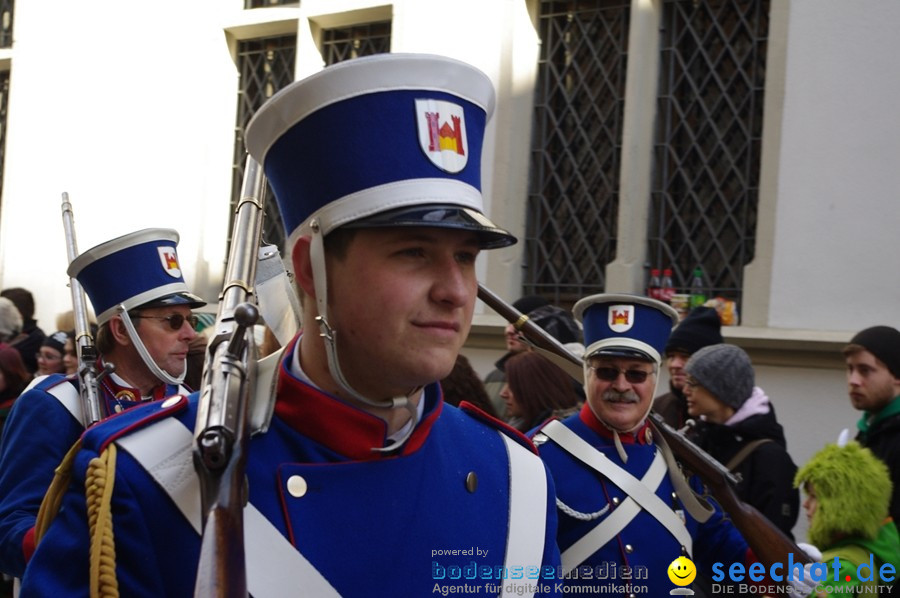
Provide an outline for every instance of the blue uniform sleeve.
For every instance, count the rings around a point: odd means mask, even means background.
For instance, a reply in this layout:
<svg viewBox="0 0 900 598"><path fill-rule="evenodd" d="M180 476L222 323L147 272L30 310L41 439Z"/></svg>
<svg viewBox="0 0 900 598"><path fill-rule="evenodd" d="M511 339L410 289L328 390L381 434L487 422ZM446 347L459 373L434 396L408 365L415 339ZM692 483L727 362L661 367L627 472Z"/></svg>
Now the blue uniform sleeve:
<svg viewBox="0 0 900 598"><path fill-rule="evenodd" d="M146 517L147 502L165 501L165 497L142 478L133 481L137 466L125 451L118 449L111 508L116 558L116 579L119 595L140 598L155 598L180 595L170 586L193 587L193 580L185 580L177 575L169 575L157 559L166 549L160 546L160 538L172 533L172 538L181 538L183 524L172 517L162 522ZM85 488L86 475L91 461L99 455L91 449L82 449L76 458L73 477L59 513L40 542L25 572L20 597L88 597L90 592L90 537ZM183 548L175 541L168 551L178 556ZM196 561L196 555L185 555L186 559Z"/></svg>
<svg viewBox="0 0 900 598"><path fill-rule="evenodd" d="M718 562L728 565L732 563L745 563L749 547L742 535L715 499L706 492L699 480L694 476L691 480L691 485L695 491L706 499L715 510L712 516L705 522L699 525L697 536L694 543L694 558L700 565L699 570L711 573L713 564Z"/></svg>
<svg viewBox="0 0 900 598"><path fill-rule="evenodd" d="M26 561L26 548L22 543L34 525L41 502L54 476L55 469L82 433L83 427L55 397L39 387L25 392L15 403L5 426L0 444L0 570L7 574L20 577L24 572Z"/></svg>

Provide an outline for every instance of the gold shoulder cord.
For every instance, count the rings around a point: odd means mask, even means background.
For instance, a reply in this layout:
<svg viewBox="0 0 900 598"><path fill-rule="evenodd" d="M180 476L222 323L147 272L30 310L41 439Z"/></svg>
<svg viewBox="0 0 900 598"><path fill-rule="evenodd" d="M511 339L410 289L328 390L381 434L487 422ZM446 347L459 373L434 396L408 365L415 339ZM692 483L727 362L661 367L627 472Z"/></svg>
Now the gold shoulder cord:
<svg viewBox="0 0 900 598"><path fill-rule="evenodd" d="M102 454L90 461L86 474L85 489L90 540L90 597L95 598L115 598L119 596L115 565L115 548L110 504L114 485L116 457L116 445L112 442ZM35 526L35 545L37 546L58 512L70 478L75 455L81 447L80 439L69 451L61 463L56 469L54 478L42 502Z"/></svg>
<svg viewBox="0 0 900 598"><path fill-rule="evenodd" d="M82 446L80 438L69 450L60 464L55 470L53 479L42 501L36 520L34 540L36 547L41 540L60 509L63 497L68 487L75 456Z"/></svg>
<svg viewBox="0 0 900 598"><path fill-rule="evenodd" d="M90 594L92 598L111 598L119 596L116 574L113 526L110 506L115 476L116 454L116 444L110 443L106 450L98 457L92 459L88 467L85 484L90 535Z"/></svg>

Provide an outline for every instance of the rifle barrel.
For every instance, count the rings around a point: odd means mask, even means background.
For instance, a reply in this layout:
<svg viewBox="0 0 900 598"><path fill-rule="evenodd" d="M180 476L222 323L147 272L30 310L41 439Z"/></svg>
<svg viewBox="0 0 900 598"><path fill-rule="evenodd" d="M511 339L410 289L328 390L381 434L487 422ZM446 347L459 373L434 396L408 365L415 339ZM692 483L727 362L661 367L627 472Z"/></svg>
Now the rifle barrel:
<svg viewBox="0 0 900 598"><path fill-rule="evenodd" d="M203 373L203 382L195 427L194 464L200 481L203 522L203 530L194 597L245 598L248 592L244 547L243 509L246 499L244 488L246 461L249 438L249 405L255 381L256 348L253 337L253 327L260 315L254 303L254 285L264 213L263 206L266 180L260 165L248 154L245 167L241 198L237 204L223 290L220 296L213 336L208 344Z"/></svg>
<svg viewBox="0 0 900 598"><path fill-rule="evenodd" d="M85 296L82 286L75 277L70 277L69 281L75 329L75 344L79 365L78 373L80 382L79 391L82 401L83 423L86 429L101 420L98 380L102 374L98 374L96 365L97 355L90 328ZM73 210L67 192L63 192L61 209L65 234L68 263L74 261L78 255ZM112 365L108 363L108 371L112 371Z"/></svg>

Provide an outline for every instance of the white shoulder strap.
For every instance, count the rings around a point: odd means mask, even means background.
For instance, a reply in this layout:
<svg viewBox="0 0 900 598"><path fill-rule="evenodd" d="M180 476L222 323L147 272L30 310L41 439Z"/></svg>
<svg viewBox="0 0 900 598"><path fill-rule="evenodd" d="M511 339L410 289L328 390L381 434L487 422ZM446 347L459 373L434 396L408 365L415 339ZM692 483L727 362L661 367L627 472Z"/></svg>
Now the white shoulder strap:
<svg viewBox="0 0 900 598"><path fill-rule="evenodd" d="M68 382L63 382L50 388L47 392L58 400L78 422L83 422L83 411L81 397L74 385Z"/></svg>
<svg viewBox="0 0 900 598"><path fill-rule="evenodd" d="M69 412L78 422L83 422L83 409L81 397L78 391L71 382L66 381L55 385L46 391L47 393L55 397ZM179 385L177 394L186 396L190 393L186 387ZM31 389L32 387L46 376L40 376L33 381L23 392Z"/></svg>
<svg viewBox="0 0 900 598"><path fill-rule="evenodd" d="M573 456L606 477L625 492L629 497L591 531L563 554L563 566L573 568L581 563L623 529L639 511L638 507L648 512L665 527L690 555L692 551L692 539L681 518L656 495L655 491L665 476L667 469L664 460L658 450L651 465L641 480L611 461L559 421L554 419L541 430L544 434ZM609 521L609 529L602 529Z"/></svg>
<svg viewBox="0 0 900 598"><path fill-rule="evenodd" d="M506 568L534 565L540 567L542 563L546 529L547 491L546 475L543 463L538 456L532 453L502 432L498 432L505 443L509 459L510 486L509 491L509 519L505 563ZM533 592L526 594L517 593L523 587L513 584L505 584L504 590L501 596L533 596ZM513 595L512 590L518 590Z"/></svg>
<svg viewBox="0 0 900 598"><path fill-rule="evenodd" d="M254 598L277 598L287 595L308 595L327 598L340 595L315 568L253 505L248 503L244 510L245 552L248 588ZM116 441L118 445L131 454L169 495L197 533L201 534L202 520L199 481L193 466L192 456L193 434L175 418L167 418Z"/></svg>

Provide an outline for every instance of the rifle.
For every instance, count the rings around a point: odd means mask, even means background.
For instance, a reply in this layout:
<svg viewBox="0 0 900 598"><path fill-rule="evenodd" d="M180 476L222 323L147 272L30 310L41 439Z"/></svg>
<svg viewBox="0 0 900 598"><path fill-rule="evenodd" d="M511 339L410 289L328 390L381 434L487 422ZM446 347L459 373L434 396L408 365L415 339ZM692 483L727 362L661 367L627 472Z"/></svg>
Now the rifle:
<svg viewBox="0 0 900 598"><path fill-rule="evenodd" d="M236 210L223 290L220 295L213 337L208 344L203 373L203 385L198 409L193 454L194 465L200 479L203 525L201 548L194 595L198 597L246 597L248 593L244 550L243 509L246 503L245 472L249 436L249 404L255 380L256 348L252 330L260 314L253 301L258 249L262 233L264 195L266 179L261 166L248 154L246 161L241 197Z"/></svg>
<svg viewBox="0 0 900 598"><path fill-rule="evenodd" d="M725 467L679 432L666 424L658 414L650 412L651 424L672 450L677 459L687 468L698 476L709 489L712 495L726 512L752 549L759 561L763 563L768 571L773 563L786 563L789 553L794 553L794 562L805 564L811 562L806 553L756 509L740 500L734 489L737 480ZM530 321L522 314L479 283L478 296L481 300L521 331L535 346L554 353L572 363L582 367L582 359L575 355L548 333Z"/></svg>
<svg viewBox="0 0 900 598"><path fill-rule="evenodd" d="M98 384L100 380L114 370L113 364L105 363L103 371L98 371L97 366L98 355L91 332L84 292L78 280L74 277L69 277L75 329L75 339L78 361L79 393L81 397L84 427L87 428L101 420ZM75 235L73 210L67 192L63 192L61 209L66 241L67 256L69 264L78 256L77 245Z"/></svg>
<svg viewBox="0 0 900 598"><path fill-rule="evenodd" d="M717 461L665 422L660 415L651 412L649 416L653 427L665 440L684 467L698 475L744 537L753 550L755 555L766 567L767 572L773 563L787 563L787 555L792 552L795 556L792 562L804 564L812 562L803 550L798 546L754 507L740 500L733 487L735 477Z"/></svg>

